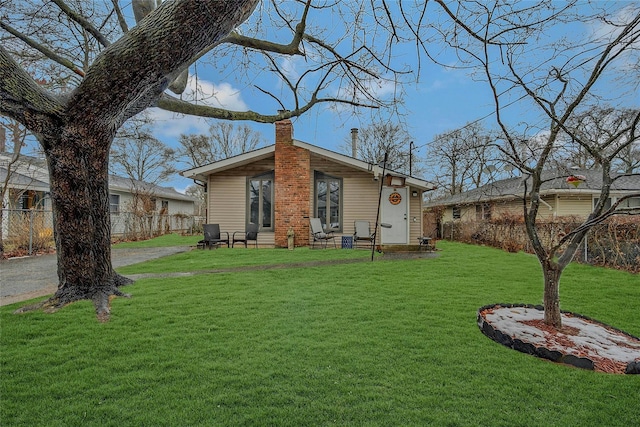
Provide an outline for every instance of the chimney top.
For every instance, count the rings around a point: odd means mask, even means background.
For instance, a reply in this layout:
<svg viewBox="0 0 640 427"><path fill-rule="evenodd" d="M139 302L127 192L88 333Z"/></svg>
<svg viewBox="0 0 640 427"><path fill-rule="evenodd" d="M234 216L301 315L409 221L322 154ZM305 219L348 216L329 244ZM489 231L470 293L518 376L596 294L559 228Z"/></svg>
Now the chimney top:
<svg viewBox="0 0 640 427"><path fill-rule="evenodd" d="M358 128L353 128L351 129L352 143L352 156L353 158L357 158L357 146L358 132Z"/></svg>

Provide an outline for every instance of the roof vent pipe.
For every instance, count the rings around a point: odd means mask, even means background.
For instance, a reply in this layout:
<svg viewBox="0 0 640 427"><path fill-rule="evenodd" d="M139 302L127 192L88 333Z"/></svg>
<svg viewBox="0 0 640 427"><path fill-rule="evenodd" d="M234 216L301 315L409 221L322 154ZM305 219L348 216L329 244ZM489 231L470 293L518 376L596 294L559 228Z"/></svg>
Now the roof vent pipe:
<svg viewBox="0 0 640 427"><path fill-rule="evenodd" d="M353 128L351 129L352 147L352 156L353 158L357 158L357 148L358 132L358 128Z"/></svg>

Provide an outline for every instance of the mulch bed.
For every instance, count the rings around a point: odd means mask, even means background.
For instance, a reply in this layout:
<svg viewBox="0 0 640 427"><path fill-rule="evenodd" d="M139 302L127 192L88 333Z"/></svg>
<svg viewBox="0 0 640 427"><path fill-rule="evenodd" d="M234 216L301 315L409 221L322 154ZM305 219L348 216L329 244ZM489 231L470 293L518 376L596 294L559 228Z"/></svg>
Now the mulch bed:
<svg viewBox="0 0 640 427"><path fill-rule="evenodd" d="M579 314L562 312L563 327L558 330L544 323L543 307L523 304L496 304L480 308L478 312L478 326L486 336L499 343L519 351L556 362L563 363L577 367L602 372L620 374L640 374L640 339L625 332Z"/></svg>

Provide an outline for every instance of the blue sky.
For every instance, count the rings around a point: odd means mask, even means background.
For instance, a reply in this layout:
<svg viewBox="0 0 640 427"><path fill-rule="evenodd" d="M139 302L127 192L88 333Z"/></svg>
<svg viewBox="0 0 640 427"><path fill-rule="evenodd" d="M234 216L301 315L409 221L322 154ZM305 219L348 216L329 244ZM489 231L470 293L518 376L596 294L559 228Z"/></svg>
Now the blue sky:
<svg viewBox="0 0 640 427"><path fill-rule="evenodd" d="M424 70L420 80L405 87L406 92L405 107L407 128L418 148L431 141L435 135L464 126L467 123L489 115L494 108L490 101L488 89L484 83L475 82L461 70L449 70L430 64L423 64ZM328 104L319 104L302 116L293 119L295 138L316 145L339 152L339 147L345 140L349 140L351 127L361 128L372 123L368 112L362 109L361 114L355 115L341 109L337 110ZM197 74L199 91L216 94L214 99L209 100L211 104L235 110L260 109L260 105L253 105L243 91L229 81L219 81L213 73L209 74L201 71ZM157 121L155 136L170 146L177 146L177 139L181 133L207 133L210 120L201 118L181 116L154 109L153 114ZM273 144L274 124L261 124L249 122L237 122L247 124L263 134L267 144ZM182 191L193 182L178 176L165 184ZM423 146L414 154L425 157L425 150ZM189 90L194 91L195 79L191 79ZM491 117L488 117L488 126L492 125ZM263 109L261 112L272 113Z"/></svg>
<svg viewBox="0 0 640 427"><path fill-rule="evenodd" d="M469 122L481 119L486 128L495 128L494 108L487 83L475 81L465 70L447 68L436 65L423 57L421 63L421 73L418 80L405 86L404 112L407 128L418 148L416 155L425 158L424 145L433 140L436 135L462 127ZM277 93L282 82L271 75L258 75L251 81L234 78L234 64L230 63L224 71L217 72L201 64L197 64L197 82L195 76L196 68L192 67L192 76L185 97L187 98L197 92L204 95L208 104L239 111L250 109L266 114L274 113L278 107L273 104L273 111L264 108L270 102L259 98L247 88L256 83ZM371 123L370 115L365 111L356 116L341 108L333 108L328 104L319 104L301 117L293 119L295 138L318 146L337 151L342 143L350 138L350 129L364 127ZM181 133L208 133L209 120L192 117L179 116L152 108L152 113L156 120L155 136L170 146L177 146L177 139ZM634 93L626 89L619 91L614 80L609 80L602 84L604 92L623 105L639 107L640 98L637 85ZM551 38L565 34L580 37L585 34L596 33L604 29L580 24L562 26L546 36ZM531 119L532 110L530 104L519 102L510 107L506 113L509 121L514 124ZM414 45L409 44L400 52L402 61L414 71L418 68ZM273 143L274 125L245 122L255 129L261 132L267 144ZM288 73L295 74L302 59L282 57L280 64ZM193 181L177 176L165 184L182 191ZM455 64L457 59L451 54L442 53L438 59L446 63ZM391 88L382 83L378 89L382 94ZM228 58L215 58L223 63ZM566 52L569 57L574 52ZM424 178L429 179L429 173Z"/></svg>

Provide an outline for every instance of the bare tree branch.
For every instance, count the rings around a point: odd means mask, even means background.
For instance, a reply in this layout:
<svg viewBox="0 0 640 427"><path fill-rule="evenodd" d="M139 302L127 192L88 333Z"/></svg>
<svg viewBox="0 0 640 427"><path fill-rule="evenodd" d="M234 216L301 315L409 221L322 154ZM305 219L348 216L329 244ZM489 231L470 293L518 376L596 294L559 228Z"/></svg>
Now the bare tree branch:
<svg viewBox="0 0 640 427"><path fill-rule="evenodd" d="M90 23L85 17L78 13L74 11L62 0L52 0L68 17L79 24L90 34L94 36L99 43L106 47L111 44L109 40L105 38L103 34Z"/></svg>

